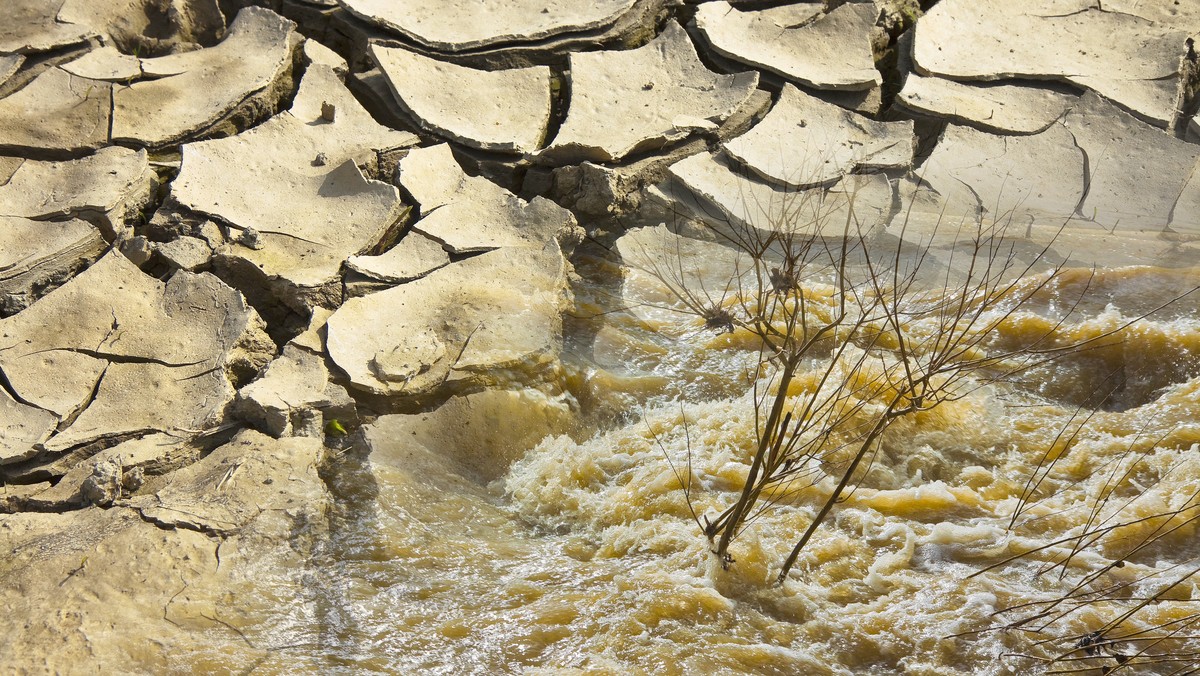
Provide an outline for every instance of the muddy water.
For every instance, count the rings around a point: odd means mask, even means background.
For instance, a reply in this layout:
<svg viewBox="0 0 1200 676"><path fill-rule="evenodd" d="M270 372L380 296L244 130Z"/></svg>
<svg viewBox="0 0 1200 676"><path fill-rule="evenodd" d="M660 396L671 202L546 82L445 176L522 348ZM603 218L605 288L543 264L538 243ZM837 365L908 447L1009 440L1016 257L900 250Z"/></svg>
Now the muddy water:
<svg viewBox="0 0 1200 676"><path fill-rule="evenodd" d="M832 487L831 479L801 490L762 514L733 548L734 565L726 572L715 563L692 515L722 510L744 481L754 440L753 344L736 335L715 336L648 285L620 299L612 260L583 256L576 264L598 286L581 286L560 387L529 400L529 415L567 400L577 421L568 435L547 438L524 454L483 444L465 451L482 457L521 457L489 483L473 477L451 458L418 448L364 458L351 448L330 481L339 499L334 532L321 564L320 641L294 653L328 671L396 673L573 673L986 674L1037 673L1044 659L1067 652L1140 599L1172 585L1163 600L1132 614L1112 637L1200 613L1199 541L1189 520L1200 490L1200 296L1196 293L1080 356L1026 374L1017 384L977 388L969 397L901 422L888 433L865 481L816 535L782 588L771 584L783 558ZM1064 319L1063 301L1087 283L1091 294L1064 321L1060 332L1075 339L1105 333L1200 282L1200 268L1174 270L1140 267L1066 276L997 333L996 344L1017 343ZM1085 588L1117 590L1044 626L1038 622L1003 630L1029 613L1014 606L1058 598L1114 559L1123 561ZM1047 547L1091 523L1129 522L1171 512L1180 513L1111 531L1063 564L1070 544ZM1067 667L1114 666L1116 658L1076 652ZM1151 651L1182 653L1200 646L1187 638L1152 644ZM1132 640L1106 650L1130 655L1151 642ZM1129 673L1172 673L1181 662L1166 662ZM398 432L382 423L367 433L379 440ZM1151 532L1163 534L1152 546L1136 547ZM1034 552L1019 561L987 569L1021 552Z"/></svg>

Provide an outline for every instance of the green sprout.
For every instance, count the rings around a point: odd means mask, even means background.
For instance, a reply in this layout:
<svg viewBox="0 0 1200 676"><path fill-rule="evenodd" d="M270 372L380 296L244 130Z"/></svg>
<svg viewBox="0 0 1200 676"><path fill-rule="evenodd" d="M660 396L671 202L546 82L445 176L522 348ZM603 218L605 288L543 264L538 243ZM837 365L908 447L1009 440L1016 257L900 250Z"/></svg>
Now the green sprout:
<svg viewBox="0 0 1200 676"><path fill-rule="evenodd" d="M337 419L331 419L325 423L324 431L327 436L344 437L348 435L349 433L345 426Z"/></svg>

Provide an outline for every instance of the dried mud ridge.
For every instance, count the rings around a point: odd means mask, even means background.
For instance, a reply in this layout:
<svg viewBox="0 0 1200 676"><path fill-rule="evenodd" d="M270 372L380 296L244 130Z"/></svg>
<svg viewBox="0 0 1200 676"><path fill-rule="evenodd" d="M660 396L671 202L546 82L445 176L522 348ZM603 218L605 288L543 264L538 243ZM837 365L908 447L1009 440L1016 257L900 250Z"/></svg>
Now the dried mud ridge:
<svg viewBox="0 0 1200 676"><path fill-rule="evenodd" d="M880 232L898 233L898 213L914 214L902 235L920 241L942 213L1011 212L1034 233L1076 217L1061 246L1089 240L1116 262L1194 263L1200 250L1200 72L1188 38L1200 32L1200 4L1080 0L1050 14L1042 2L954 0L804 3L649 0L519 0L478 21L476 0L8 0L0 36L0 492L0 594L9 669L69 671L75 666L163 668L168 654L218 642L253 655L283 648L257 640L303 615L304 602L274 618L249 617L274 594L315 602L321 544L340 511L327 481L347 456L372 450L362 426L381 424L449 448L458 437L430 426L478 424L534 395L562 393L563 317L573 306L571 254L587 232L603 239L680 214L769 229L771 215L753 207L799 194L857 190L860 214ZM572 410L560 403L510 453L570 424ZM486 480L504 469L460 457L465 475Z"/></svg>

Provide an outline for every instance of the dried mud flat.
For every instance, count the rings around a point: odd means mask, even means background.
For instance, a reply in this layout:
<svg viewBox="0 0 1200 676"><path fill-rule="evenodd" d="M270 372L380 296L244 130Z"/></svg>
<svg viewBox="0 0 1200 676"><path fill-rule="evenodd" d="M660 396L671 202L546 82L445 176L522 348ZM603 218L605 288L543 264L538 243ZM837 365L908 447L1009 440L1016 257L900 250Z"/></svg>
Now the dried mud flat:
<svg viewBox="0 0 1200 676"><path fill-rule="evenodd" d="M348 456L444 447L458 437L430 425L483 427L505 436L498 457L459 457L457 470L475 484L493 479L544 435L569 430L579 405L541 403L537 418L514 430L496 418L569 391L560 361L579 280L571 256L587 235L603 238L683 214L769 229L771 218L755 206L853 189L873 230L925 244L944 214L1007 213L1036 239L1062 230L1054 252L1083 264L1193 266L1200 257L1200 69L1188 38L1200 35L1200 3L970 0L805 3L650 0L402 0L8 0L0 33L0 555L0 670L27 673L200 671L259 665L287 671L287 647L318 644L330 619L321 599L329 531L346 515L334 488Z"/></svg>

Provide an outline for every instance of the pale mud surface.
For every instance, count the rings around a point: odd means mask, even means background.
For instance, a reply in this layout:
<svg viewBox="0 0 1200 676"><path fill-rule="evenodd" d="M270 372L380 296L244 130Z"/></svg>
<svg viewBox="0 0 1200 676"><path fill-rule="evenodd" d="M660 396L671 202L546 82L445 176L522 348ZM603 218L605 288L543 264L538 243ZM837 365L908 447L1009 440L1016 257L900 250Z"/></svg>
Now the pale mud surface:
<svg viewBox="0 0 1200 676"><path fill-rule="evenodd" d="M0 33L0 608L0 673L1194 674L1200 667L1200 291L1200 69L1187 37L1200 38L1200 11L1188 3L964 0L829 3L616 1L479 2L475 0L15 0ZM712 233L772 233L786 216L835 243L852 221L873 250L921 264L931 290L969 269L963 237L975 224L1002 224L1027 288L1060 264L1065 272L990 334L981 349L1094 339L1086 349L998 382L983 373L961 385L967 395L889 427L853 490L834 508L781 586L774 583L781 562L836 485L839 457L811 465L807 481L778 486L721 565L696 521L728 507L745 483L756 441L756 397L771 391L754 335L710 330L648 271L665 270L715 304L736 305L745 259ZM794 403L815 392L826 356L816 353L787 390ZM795 290L828 313L833 277L814 273Z"/></svg>

